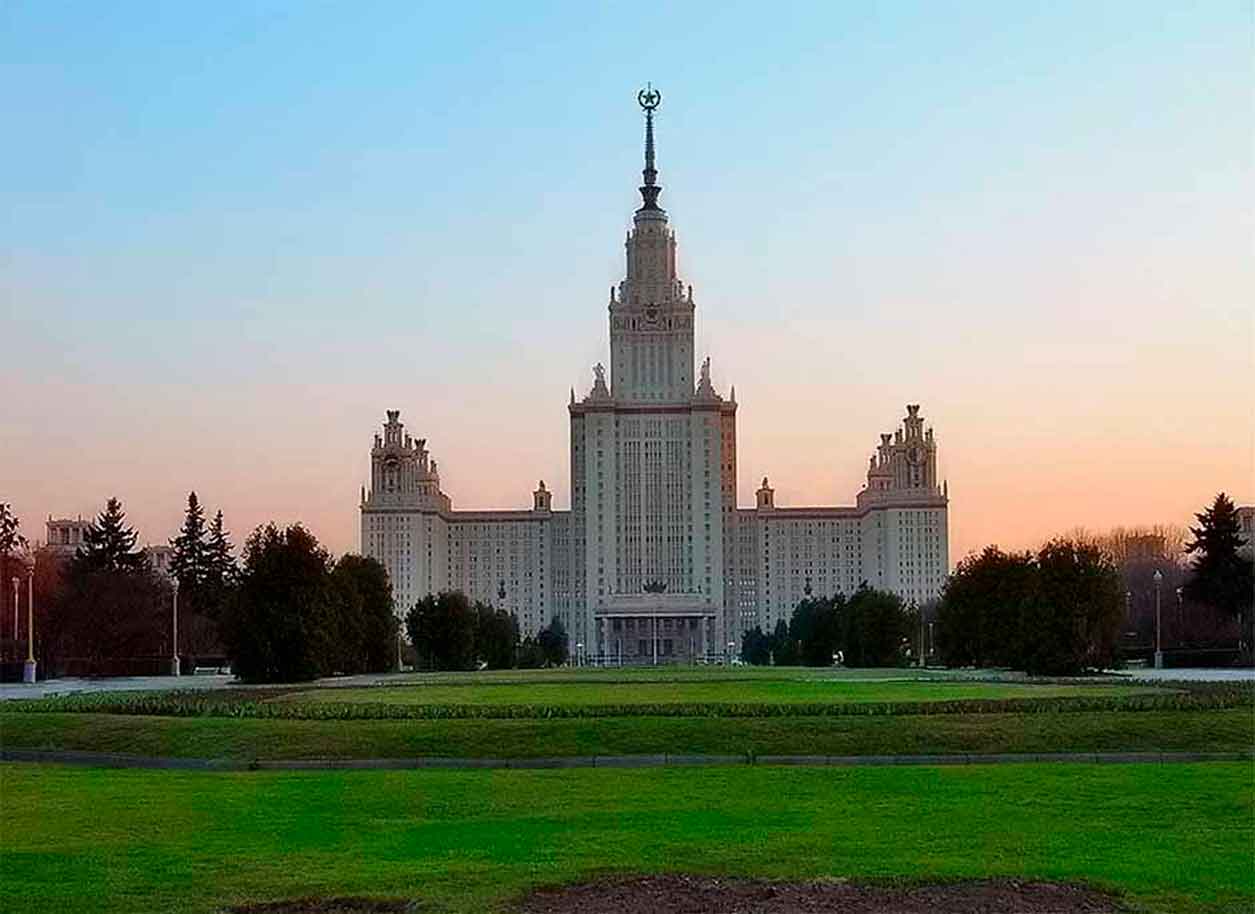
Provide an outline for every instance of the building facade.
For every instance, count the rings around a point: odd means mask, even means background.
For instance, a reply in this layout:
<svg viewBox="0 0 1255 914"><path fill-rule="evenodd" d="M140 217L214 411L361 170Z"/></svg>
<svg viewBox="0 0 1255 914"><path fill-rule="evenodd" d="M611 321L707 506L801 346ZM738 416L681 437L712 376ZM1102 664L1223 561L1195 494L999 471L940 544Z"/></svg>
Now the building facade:
<svg viewBox="0 0 1255 914"><path fill-rule="evenodd" d="M897 593L910 604L936 598L948 572L948 494L938 479L936 439L913 404L896 433L883 434L869 465L866 486L849 507L778 507L765 477L752 508L738 506L735 390L725 397L711 383L709 357L697 365L694 344L695 299L677 271L677 239L659 202L652 119L660 96L642 92L646 139L641 202L625 241L626 275L609 293L610 369L598 363L587 395L570 394L570 509L557 512L543 480L533 493L530 511L455 511L423 439L412 439L392 409L371 451L371 486L361 489L361 549L387 566L399 612L431 593L455 589L515 613L524 636L536 633L555 616L563 621L574 653L605 662L648 663L718 658L738 649L742 631L788 619L805 594L851 593L863 583Z"/></svg>

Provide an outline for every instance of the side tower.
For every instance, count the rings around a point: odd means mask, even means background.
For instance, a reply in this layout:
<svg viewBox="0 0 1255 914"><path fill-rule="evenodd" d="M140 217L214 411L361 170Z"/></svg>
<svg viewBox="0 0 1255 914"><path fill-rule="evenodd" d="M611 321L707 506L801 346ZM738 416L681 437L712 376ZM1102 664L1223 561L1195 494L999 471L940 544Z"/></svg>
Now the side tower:
<svg viewBox="0 0 1255 914"><path fill-rule="evenodd" d="M388 410L382 434L375 433L371 454L371 484L361 490L361 553L379 560L387 569L391 583L396 611L401 615L428 593L435 592L447 586L447 516L451 509L450 499L441 491L437 464L428 453L425 439L414 439L406 432L398 410Z"/></svg>
<svg viewBox="0 0 1255 914"><path fill-rule="evenodd" d="M862 512L863 540L862 571L869 584L898 594L909 603L922 604L938 596L949 572L948 549L948 488L937 481L937 445L932 427L925 428L918 404L909 404L901 426L894 433L882 433L876 452L870 459L866 487L857 495L857 506Z"/></svg>

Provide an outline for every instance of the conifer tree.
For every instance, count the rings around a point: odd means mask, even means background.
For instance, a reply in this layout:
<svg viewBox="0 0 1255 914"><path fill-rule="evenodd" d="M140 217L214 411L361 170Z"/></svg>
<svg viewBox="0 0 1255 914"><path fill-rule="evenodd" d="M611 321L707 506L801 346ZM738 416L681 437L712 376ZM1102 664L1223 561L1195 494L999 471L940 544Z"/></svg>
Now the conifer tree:
<svg viewBox="0 0 1255 914"><path fill-rule="evenodd" d="M1255 576L1251 559L1238 552L1243 544L1236 506L1222 491L1217 496L1210 507L1196 515L1199 525L1190 529L1194 539L1186 545L1186 553L1194 556L1190 575L1184 586L1185 595L1191 599L1239 619L1242 623L1243 640L1249 644Z"/></svg>
<svg viewBox="0 0 1255 914"><path fill-rule="evenodd" d="M147 570L149 566L147 557L142 551L134 549L138 533L126 524L124 511L119 500L111 497L107 501L105 509L83 533L83 540L74 558L74 563L80 571L112 571L135 572Z"/></svg>
<svg viewBox="0 0 1255 914"><path fill-rule="evenodd" d="M208 582L215 587L224 587L233 583L239 572L232 552L233 548L225 528L222 511L218 510L210 524L206 549L206 565Z"/></svg>
<svg viewBox="0 0 1255 914"><path fill-rule="evenodd" d="M26 541L19 531L20 521L13 513L8 503L0 502L0 555L5 555L23 549L26 545Z"/></svg>
<svg viewBox="0 0 1255 914"><path fill-rule="evenodd" d="M171 574L179 581L179 586L192 595L206 584L209 573L209 550L206 538L204 511L195 492L191 491L188 497L185 519L179 534L170 542L173 549L170 565Z"/></svg>

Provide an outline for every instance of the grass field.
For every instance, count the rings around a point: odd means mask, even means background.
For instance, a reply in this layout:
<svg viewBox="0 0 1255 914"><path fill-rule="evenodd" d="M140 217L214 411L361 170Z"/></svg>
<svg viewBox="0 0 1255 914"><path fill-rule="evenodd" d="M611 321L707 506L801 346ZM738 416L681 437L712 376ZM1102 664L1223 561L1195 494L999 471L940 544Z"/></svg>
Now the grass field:
<svg viewBox="0 0 1255 914"><path fill-rule="evenodd" d="M457 683L428 683L385 687L316 689L283 695L277 701L427 704L591 706L602 705L726 702L773 704L823 702L844 703L892 702L1146 694L1163 691L1138 685L1039 684L1000 682L901 681L885 679L842 680L799 673L770 679L649 681L632 679L597 681L486 682L470 680Z"/></svg>
<svg viewBox="0 0 1255 914"><path fill-rule="evenodd" d="M755 719L645 717L541 720L325 721L191 717L177 718L107 714L0 713L0 743L9 748L64 749L178 757L250 759L460 757L533 757L583 755L682 753L705 754L823 754L842 755L1118 751L1238 751L1252 748L1252 711L1243 708L1218 711L1170 711L952 715L910 715L890 717L790 717Z"/></svg>
<svg viewBox="0 0 1255 914"><path fill-rule="evenodd" d="M615 872L684 872L792 878L823 876L918 879L1001 876L1086 881L1125 893L1143 911L1227 914L1255 906L1255 797L1250 763L1155 765L1022 764L991 766L831 769L752 766L636 770L187 773L8 764L0 767L0 910L217 912L223 904L316 894L422 898L428 911L455 913L499 909L530 887ZM403 675L378 686L295 687L203 693L92 695L0 706L0 746L11 748L65 749L176 757L250 759L458 757L481 758L630 754L851 755L1121 751L1250 751L1255 688L987 680L903 671L673 669Z"/></svg>
<svg viewBox="0 0 1255 914"><path fill-rule="evenodd" d="M855 769L721 768L637 771L359 772L201 774L4 765L4 840L0 858L0 908L34 914L89 911L211 912L230 902L323 894L422 897L434 911L475 912L497 908L528 887L614 871L729 873L782 877L840 876L913 879L997 875L1089 881L1124 893L1154 912L1246 912L1255 902L1251 857L1255 808L1249 764L1199 765L1022 765L961 768Z"/></svg>

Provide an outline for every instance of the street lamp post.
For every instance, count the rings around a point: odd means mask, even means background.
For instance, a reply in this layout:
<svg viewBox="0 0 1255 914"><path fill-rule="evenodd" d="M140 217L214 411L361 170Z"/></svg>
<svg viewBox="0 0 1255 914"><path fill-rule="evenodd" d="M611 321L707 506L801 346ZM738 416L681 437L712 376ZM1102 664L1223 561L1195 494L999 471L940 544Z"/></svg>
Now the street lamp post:
<svg viewBox="0 0 1255 914"><path fill-rule="evenodd" d="M23 682L27 684L34 684L36 680L37 666L33 651L33 587L36 559L32 554L28 580L28 647L27 656L23 670Z"/></svg>
<svg viewBox="0 0 1255 914"><path fill-rule="evenodd" d="M1155 588L1155 644L1154 665L1155 669L1163 669L1163 660L1161 636L1161 588L1163 577L1162 572L1156 568L1153 577Z"/></svg>
<svg viewBox="0 0 1255 914"><path fill-rule="evenodd" d="M15 574L12 578L13 594L13 639L15 643L18 638L18 627L19 611L18 607L19 603L20 593L19 589L20 585L20 577Z"/></svg>
<svg viewBox="0 0 1255 914"><path fill-rule="evenodd" d="M171 675L176 677L180 676L180 660L178 650L178 602L179 582L177 576L173 581L172 626L172 642Z"/></svg>
<svg viewBox="0 0 1255 914"><path fill-rule="evenodd" d="M577 667L583 666L582 665L583 643L582 641L577 643L577 656L576 654Z"/></svg>
<svg viewBox="0 0 1255 914"><path fill-rule="evenodd" d="M727 644L728 653L727 656L727 664L731 665L734 655L734 651L736 645L734 641L729 641Z"/></svg>

